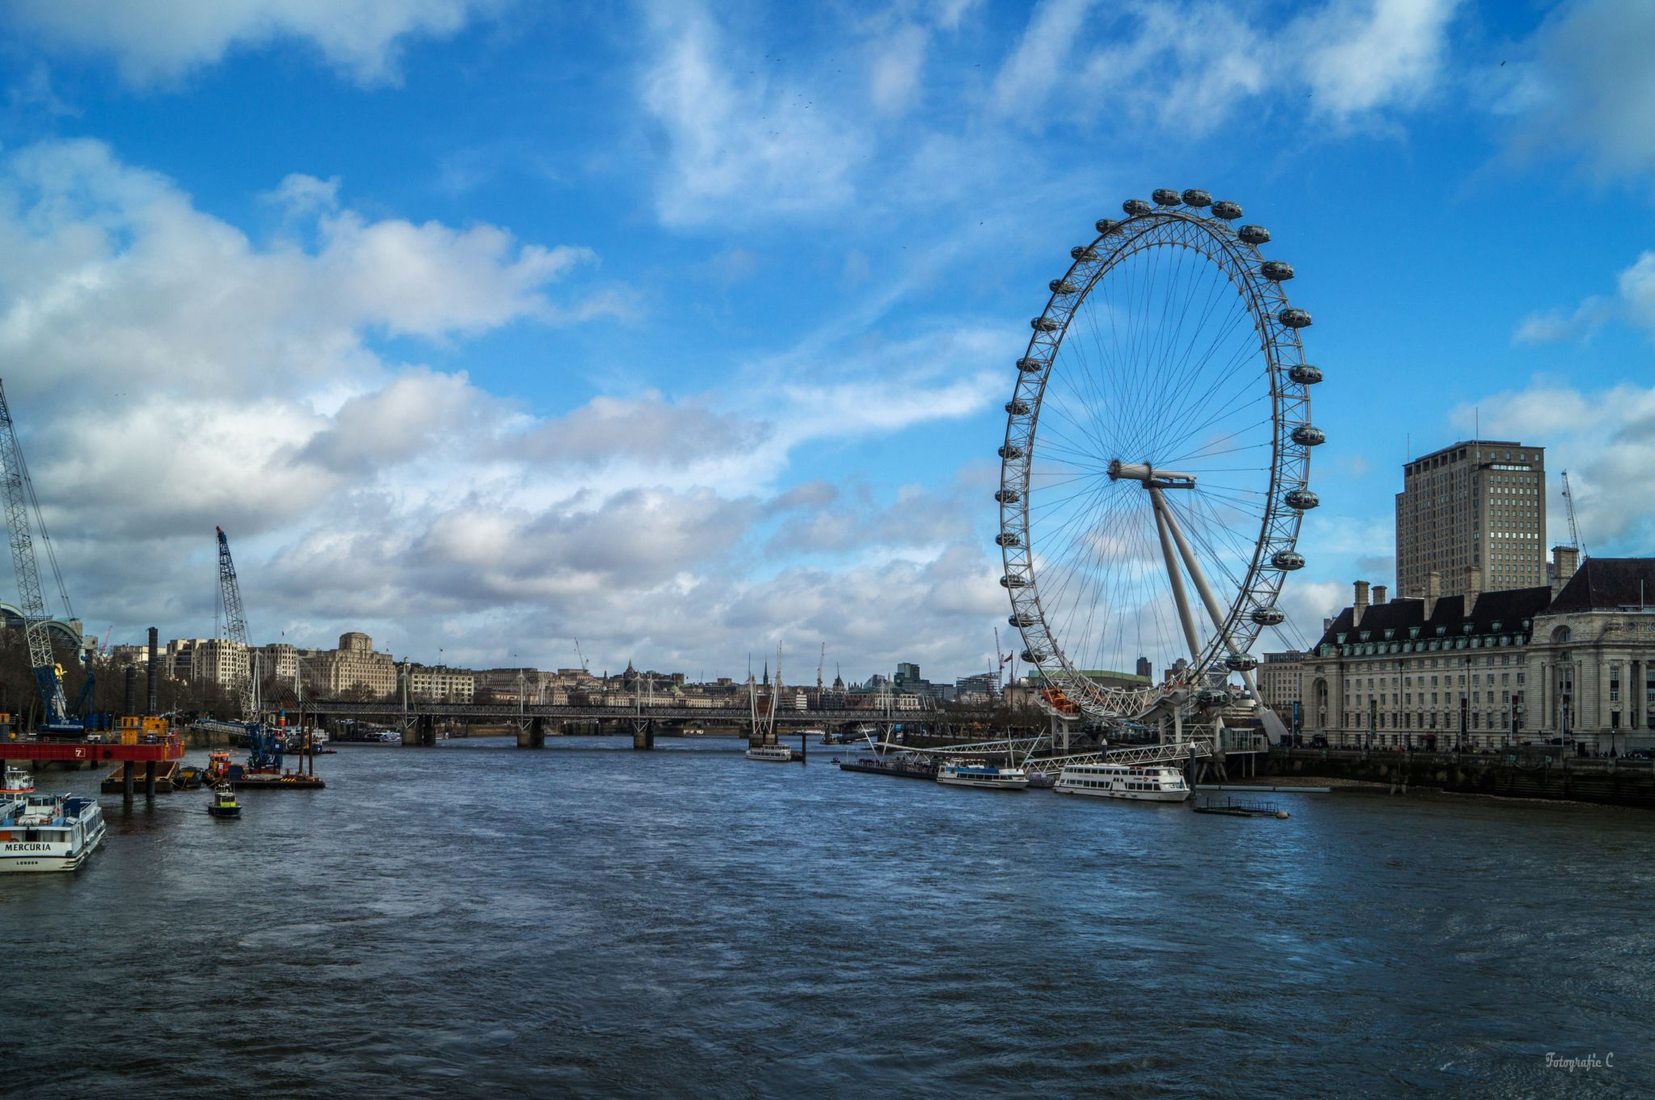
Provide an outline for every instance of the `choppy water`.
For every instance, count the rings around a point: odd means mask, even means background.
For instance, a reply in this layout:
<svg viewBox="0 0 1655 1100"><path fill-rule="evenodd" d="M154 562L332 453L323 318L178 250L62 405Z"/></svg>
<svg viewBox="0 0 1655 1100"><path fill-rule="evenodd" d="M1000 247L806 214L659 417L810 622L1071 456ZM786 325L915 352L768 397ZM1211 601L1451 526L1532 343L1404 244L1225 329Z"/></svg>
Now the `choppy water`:
<svg viewBox="0 0 1655 1100"><path fill-rule="evenodd" d="M119 1096L785 1095L1146 1095L1643 1094L1655 1087L1655 876L1650 863L1655 817L1642 812L1439 797L1281 796L1291 821L1213 818L1182 809L975 790L838 771L816 747L807 766L746 763L735 740L668 741L646 755L622 740L570 738L530 753L503 741L451 742L432 750L350 745L318 762L326 792L244 793L242 821L209 818L204 791L161 796L152 810L103 797L113 830L104 848L78 876L9 876L0 883L0 925L11 982L0 1092ZM1545 1059L1612 1055L1603 1068L1547 1068Z"/></svg>

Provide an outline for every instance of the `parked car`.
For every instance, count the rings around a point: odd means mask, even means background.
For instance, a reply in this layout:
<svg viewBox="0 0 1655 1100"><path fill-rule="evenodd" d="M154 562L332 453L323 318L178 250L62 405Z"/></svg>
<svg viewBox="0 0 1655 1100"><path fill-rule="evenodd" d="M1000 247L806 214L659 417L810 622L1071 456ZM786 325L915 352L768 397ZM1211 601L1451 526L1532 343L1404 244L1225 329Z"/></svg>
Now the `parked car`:
<svg viewBox="0 0 1655 1100"><path fill-rule="evenodd" d="M1655 757L1655 751L1648 749L1631 750L1623 754L1623 759L1644 760L1649 760Z"/></svg>

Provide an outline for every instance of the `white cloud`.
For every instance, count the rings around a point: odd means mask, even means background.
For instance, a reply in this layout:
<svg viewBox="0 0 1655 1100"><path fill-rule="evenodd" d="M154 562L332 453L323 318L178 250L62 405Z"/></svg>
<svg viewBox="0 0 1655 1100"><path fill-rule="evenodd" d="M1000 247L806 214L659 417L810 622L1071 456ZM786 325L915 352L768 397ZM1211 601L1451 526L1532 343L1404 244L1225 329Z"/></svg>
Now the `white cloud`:
<svg viewBox="0 0 1655 1100"><path fill-rule="evenodd" d="M904 24L877 44L870 62L869 97L876 109L886 114L902 114L913 106L919 94L929 38L924 28L911 24Z"/></svg>
<svg viewBox="0 0 1655 1100"><path fill-rule="evenodd" d="M335 67L364 85L396 81L398 45L410 37L443 37L455 33L477 13L498 7L497 0L302 0L149 0L145 3L106 3L101 0L17 0L8 6L8 22L56 46L112 55L126 81L138 86L176 80L196 68L216 63L232 50L257 48L289 39L313 45Z"/></svg>
<svg viewBox="0 0 1655 1100"><path fill-rule="evenodd" d="M1526 45L1527 56L1517 59L1509 86L1493 108L1515 119L1517 149L1538 155L1567 150L1584 157L1601 175L1612 176L1644 173L1655 167L1655 77L1649 58L1655 55L1655 6L1638 0L1579 0L1558 6Z"/></svg>
<svg viewBox="0 0 1655 1100"><path fill-rule="evenodd" d="M1301 18L1286 36L1288 57L1302 56L1303 71L1318 111L1343 119L1384 108L1414 106L1439 83L1445 61L1447 25L1460 0L1337 0L1326 9Z"/></svg>
<svg viewBox="0 0 1655 1100"><path fill-rule="evenodd" d="M1008 116L1027 116L1038 112L1059 82L1093 4L1093 0L1045 0L1034 11L1015 50L1002 66L994 82L993 101L998 113Z"/></svg>
<svg viewBox="0 0 1655 1100"><path fill-rule="evenodd" d="M1555 310L1529 315L1521 322L1513 337L1515 344L1532 344L1588 339L1607 323L1620 320L1644 329L1655 337L1655 251L1644 251L1634 263L1619 274L1616 281L1616 294L1612 297L1590 296L1572 311Z"/></svg>
<svg viewBox="0 0 1655 1100"><path fill-rule="evenodd" d="M704 10L685 4L655 8L649 21L653 53L642 79L642 103L664 132L669 166L656 185L657 214L665 224L683 227L721 220L814 214L846 205L852 194L850 175L865 153L858 129L836 115L828 95L803 84L771 83L760 75L738 81L717 26Z"/></svg>

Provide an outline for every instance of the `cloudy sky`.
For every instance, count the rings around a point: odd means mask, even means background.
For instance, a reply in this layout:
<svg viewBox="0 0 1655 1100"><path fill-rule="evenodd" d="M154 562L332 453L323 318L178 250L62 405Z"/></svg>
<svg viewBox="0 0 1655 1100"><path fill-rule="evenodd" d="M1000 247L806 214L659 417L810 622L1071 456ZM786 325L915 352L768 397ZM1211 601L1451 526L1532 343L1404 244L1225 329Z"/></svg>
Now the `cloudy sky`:
<svg viewBox="0 0 1655 1100"><path fill-rule="evenodd" d="M1069 251L1126 198L1193 185L1241 203L1298 271L1291 297L1314 314L1307 356L1325 369L1312 417L1329 434L1311 469L1323 506L1308 517L1279 648L1314 634L1358 579L1392 581L1392 504L1405 458L1480 433L1548 447L1553 541L1566 532L1556 471L1569 470L1583 542L1599 556L1655 553L1655 6L1643 1L1394 0L831 4L540 4L507 0L151 0L15 0L0 15L0 370L76 616L117 643L215 632L215 524L229 532L253 638L322 646L357 628L400 657L474 665L573 666L578 642L596 672L638 666L737 677L782 646L789 682L813 682L819 657L857 681L910 659L936 680L988 670L1006 623L993 499L1013 365Z"/></svg>

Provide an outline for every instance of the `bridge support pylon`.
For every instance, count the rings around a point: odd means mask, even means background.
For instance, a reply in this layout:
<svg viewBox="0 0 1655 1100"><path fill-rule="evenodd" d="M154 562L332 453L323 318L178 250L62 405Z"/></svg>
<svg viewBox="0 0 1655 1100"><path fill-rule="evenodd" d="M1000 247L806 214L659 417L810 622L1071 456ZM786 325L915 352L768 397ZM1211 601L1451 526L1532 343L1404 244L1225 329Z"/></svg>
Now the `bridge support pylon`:
<svg viewBox="0 0 1655 1100"><path fill-rule="evenodd" d="M632 719L633 739L633 748L637 751L653 750L655 741L654 718Z"/></svg>
<svg viewBox="0 0 1655 1100"><path fill-rule="evenodd" d="M540 749L545 748L545 731L546 721L543 717L537 716L530 719L525 726L520 727L517 736L517 748Z"/></svg>

